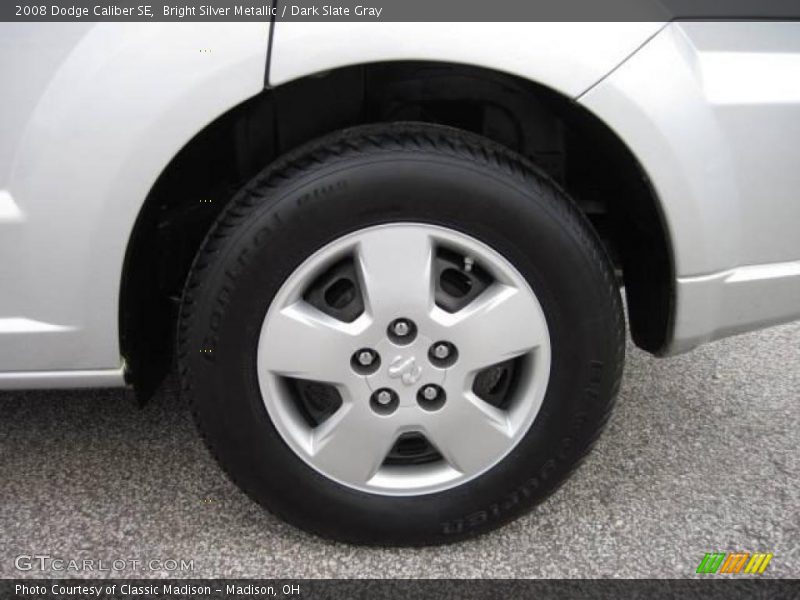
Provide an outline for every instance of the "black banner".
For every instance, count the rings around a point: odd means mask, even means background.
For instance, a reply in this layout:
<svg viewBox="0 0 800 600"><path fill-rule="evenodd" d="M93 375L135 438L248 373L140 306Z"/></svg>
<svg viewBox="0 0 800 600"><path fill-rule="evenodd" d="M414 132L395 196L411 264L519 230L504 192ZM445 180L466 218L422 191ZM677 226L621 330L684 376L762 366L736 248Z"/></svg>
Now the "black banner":
<svg viewBox="0 0 800 600"><path fill-rule="evenodd" d="M523 21L667 21L678 19L737 20L771 19L792 20L800 19L800 0L490 0L335 0L178 0L171 2L150 3L146 0L47 0L6 0L0 3L0 21L18 22L35 21L267 21L333 22L344 21L385 22L409 21L414 22Z"/></svg>
<svg viewBox="0 0 800 600"><path fill-rule="evenodd" d="M712 600L733 600L738 598L780 600L797 598L800 594L800 580L718 577L687 580L216 580L99 580L79 579L57 580L0 580L0 598L79 600L95 598L110 599L146 598L151 599L238 599L242 598L323 600L343 598L355 600L376 600L402 598L425 600L459 600L535 598L543 600L567 598L573 600L635 598L654 600L665 598L702 598Z"/></svg>

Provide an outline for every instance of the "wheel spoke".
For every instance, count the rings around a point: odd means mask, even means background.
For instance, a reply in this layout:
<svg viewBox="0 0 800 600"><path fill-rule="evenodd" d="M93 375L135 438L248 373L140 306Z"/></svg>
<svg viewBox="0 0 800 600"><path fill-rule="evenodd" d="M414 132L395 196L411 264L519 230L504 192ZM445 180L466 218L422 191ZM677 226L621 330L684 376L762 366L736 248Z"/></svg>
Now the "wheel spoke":
<svg viewBox="0 0 800 600"><path fill-rule="evenodd" d="M380 467L397 439L397 433L388 419L380 419L369 413L370 408L354 403L348 403L312 433L311 461L317 468L344 481L364 484L372 478Z"/></svg>
<svg viewBox="0 0 800 600"><path fill-rule="evenodd" d="M464 474L474 474L486 468L500 456L506 452L512 443L512 433L506 414L469 393L465 393L459 397L449 398L445 408L425 425L425 432L429 440L433 444L452 467Z"/></svg>
<svg viewBox="0 0 800 600"><path fill-rule="evenodd" d="M351 379L349 364L350 357L357 347L356 337L363 327L359 320L353 323L343 323L319 311L303 301L299 301L278 311L269 319L267 328L261 338L259 352L260 367L279 375L321 382L345 384Z"/></svg>
<svg viewBox="0 0 800 600"><path fill-rule="evenodd" d="M533 297L527 292L508 285L495 284L462 310L452 314L436 310L436 319L445 327L442 334L460 349L459 370L474 371L526 354L547 340L548 336L543 315Z"/></svg>
<svg viewBox="0 0 800 600"><path fill-rule="evenodd" d="M357 256L367 305L371 314L382 321L400 314L418 318L429 311L433 304L432 267L433 246L430 235L425 231L415 227L398 227L390 229L373 231L359 241Z"/></svg>

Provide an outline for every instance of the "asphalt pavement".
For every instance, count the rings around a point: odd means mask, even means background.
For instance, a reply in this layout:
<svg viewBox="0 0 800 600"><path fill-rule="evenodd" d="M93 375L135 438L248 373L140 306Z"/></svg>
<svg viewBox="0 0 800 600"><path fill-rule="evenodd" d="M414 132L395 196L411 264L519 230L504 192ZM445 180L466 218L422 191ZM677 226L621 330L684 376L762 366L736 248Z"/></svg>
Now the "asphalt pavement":
<svg viewBox="0 0 800 600"><path fill-rule="evenodd" d="M610 424L590 456L565 486L529 515L492 534L460 544L423 549L363 548L327 542L295 529L257 507L223 476L198 438L186 406L169 386L145 409L134 408L117 390L0 392L0 576L235 577L292 578L339 577L691 577L706 552L742 551L775 553L764 577L800 577L800 323L721 341L676 358L656 359L630 347L621 394ZM54 560L92 561L95 570L77 572ZM34 555L47 555L50 559L27 559Z"/></svg>

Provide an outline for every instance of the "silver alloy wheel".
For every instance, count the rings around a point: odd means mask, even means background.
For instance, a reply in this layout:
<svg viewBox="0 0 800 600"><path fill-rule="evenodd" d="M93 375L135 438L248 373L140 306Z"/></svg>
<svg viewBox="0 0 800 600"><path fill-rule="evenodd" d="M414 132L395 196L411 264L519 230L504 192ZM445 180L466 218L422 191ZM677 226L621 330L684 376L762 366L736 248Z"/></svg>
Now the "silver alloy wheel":
<svg viewBox="0 0 800 600"><path fill-rule="evenodd" d="M266 314L259 338L257 368L260 391L270 418L287 445L310 466L323 475L350 488L383 495L418 495L451 489L483 474L510 453L530 428L539 411L549 380L551 350L549 334L543 310L527 282L503 256L478 240L457 231L425 224L401 223L366 228L341 237L313 254L292 273L275 297ZM307 300L308 287L331 265L348 258L352 259L364 307L360 315L349 323L322 312ZM489 285L465 306L450 313L436 303L436 253L441 247L463 256L467 272L477 264L492 277ZM338 392L342 403L325 421L312 426L304 417L286 383L290 379L331 384ZM513 359L520 362L512 399L500 408L483 400L474 391L476 376L483 370ZM421 434L441 457L421 464L391 464L386 459L402 434ZM378 368L369 374L357 369L351 359L368 348L381 357ZM389 337L387 329L400 318L416 326L412 341ZM454 362L434 364L432 348L444 342L453 348ZM431 386L440 391L435 405L421 405L422 389ZM385 389L393 392L398 402L376 404L371 398Z"/></svg>

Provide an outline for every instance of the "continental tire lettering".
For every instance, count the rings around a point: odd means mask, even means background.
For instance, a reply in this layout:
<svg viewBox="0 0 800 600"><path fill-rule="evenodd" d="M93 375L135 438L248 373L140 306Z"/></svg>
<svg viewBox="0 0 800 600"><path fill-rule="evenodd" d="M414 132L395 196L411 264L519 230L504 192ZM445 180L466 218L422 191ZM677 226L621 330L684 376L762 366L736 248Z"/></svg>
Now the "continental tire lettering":
<svg viewBox="0 0 800 600"><path fill-rule="evenodd" d="M515 490L504 499L501 503L501 510L506 511L519 504L520 500L520 491Z"/></svg>
<svg viewBox="0 0 800 600"><path fill-rule="evenodd" d="M467 524L470 529L474 528L482 524L488 520L488 516L487 511L483 510L482 511L478 511L467 516L466 519Z"/></svg>
<svg viewBox="0 0 800 600"><path fill-rule="evenodd" d="M226 269L223 274L225 279L214 299L214 303L212 311L208 321L208 328L212 334L204 336L201 353L208 362L215 362L216 356L214 352L217 346L217 334L222 324L226 310L229 304L232 293L232 286L235 282L238 276L237 270L231 269ZM249 248L243 248L236 257L236 264L242 267L246 265L249 252Z"/></svg>
<svg viewBox="0 0 800 600"><path fill-rule="evenodd" d="M335 193L341 192L347 189L348 185L346 180L340 180L311 190L303 194L297 198L296 202L298 206L302 206L311 201L320 198L329 196Z"/></svg>
<svg viewBox="0 0 800 600"><path fill-rule="evenodd" d="M257 247L261 246L268 237L274 231L268 226L264 226L257 231L253 237L253 246ZM280 223L279 222L276 214L276 222Z"/></svg>
<svg viewBox="0 0 800 600"><path fill-rule="evenodd" d="M551 458L545 463L540 472L540 480L547 480L555 468L556 466L556 460Z"/></svg>
<svg viewBox="0 0 800 600"><path fill-rule="evenodd" d="M571 437L567 437L562 440L559 446L557 457L561 460L566 459L569 455L569 451L573 446L573 440Z"/></svg>
<svg viewBox="0 0 800 600"><path fill-rule="evenodd" d="M446 535L450 535L459 533L463 532L463 521L459 519L451 521L442 523L442 532Z"/></svg>
<svg viewBox="0 0 800 600"><path fill-rule="evenodd" d="M442 533L446 535L457 534L481 525L491 519L497 519L520 503L523 498L531 498L539 487L551 477L559 462L568 459L571 451L575 446L575 439L586 422L589 413L584 411L576 413L570 424L568 433L559 443L555 458L548 459L541 468L538 474L507 494L498 502L492 504L485 510L473 513L465 517L440 523ZM591 361L589 369L589 385L584 390L585 397L593 400L600 396L595 386L602 380L602 372L605 364L600 361Z"/></svg>
<svg viewBox="0 0 800 600"><path fill-rule="evenodd" d="M237 263L242 266L245 266L247 263L246 257L250 251L248 247L243 247L237 256Z"/></svg>
<svg viewBox="0 0 800 600"><path fill-rule="evenodd" d="M590 384L598 385L602 379L602 374L604 363L600 361L595 361L590 362L590 373L589 380Z"/></svg>

